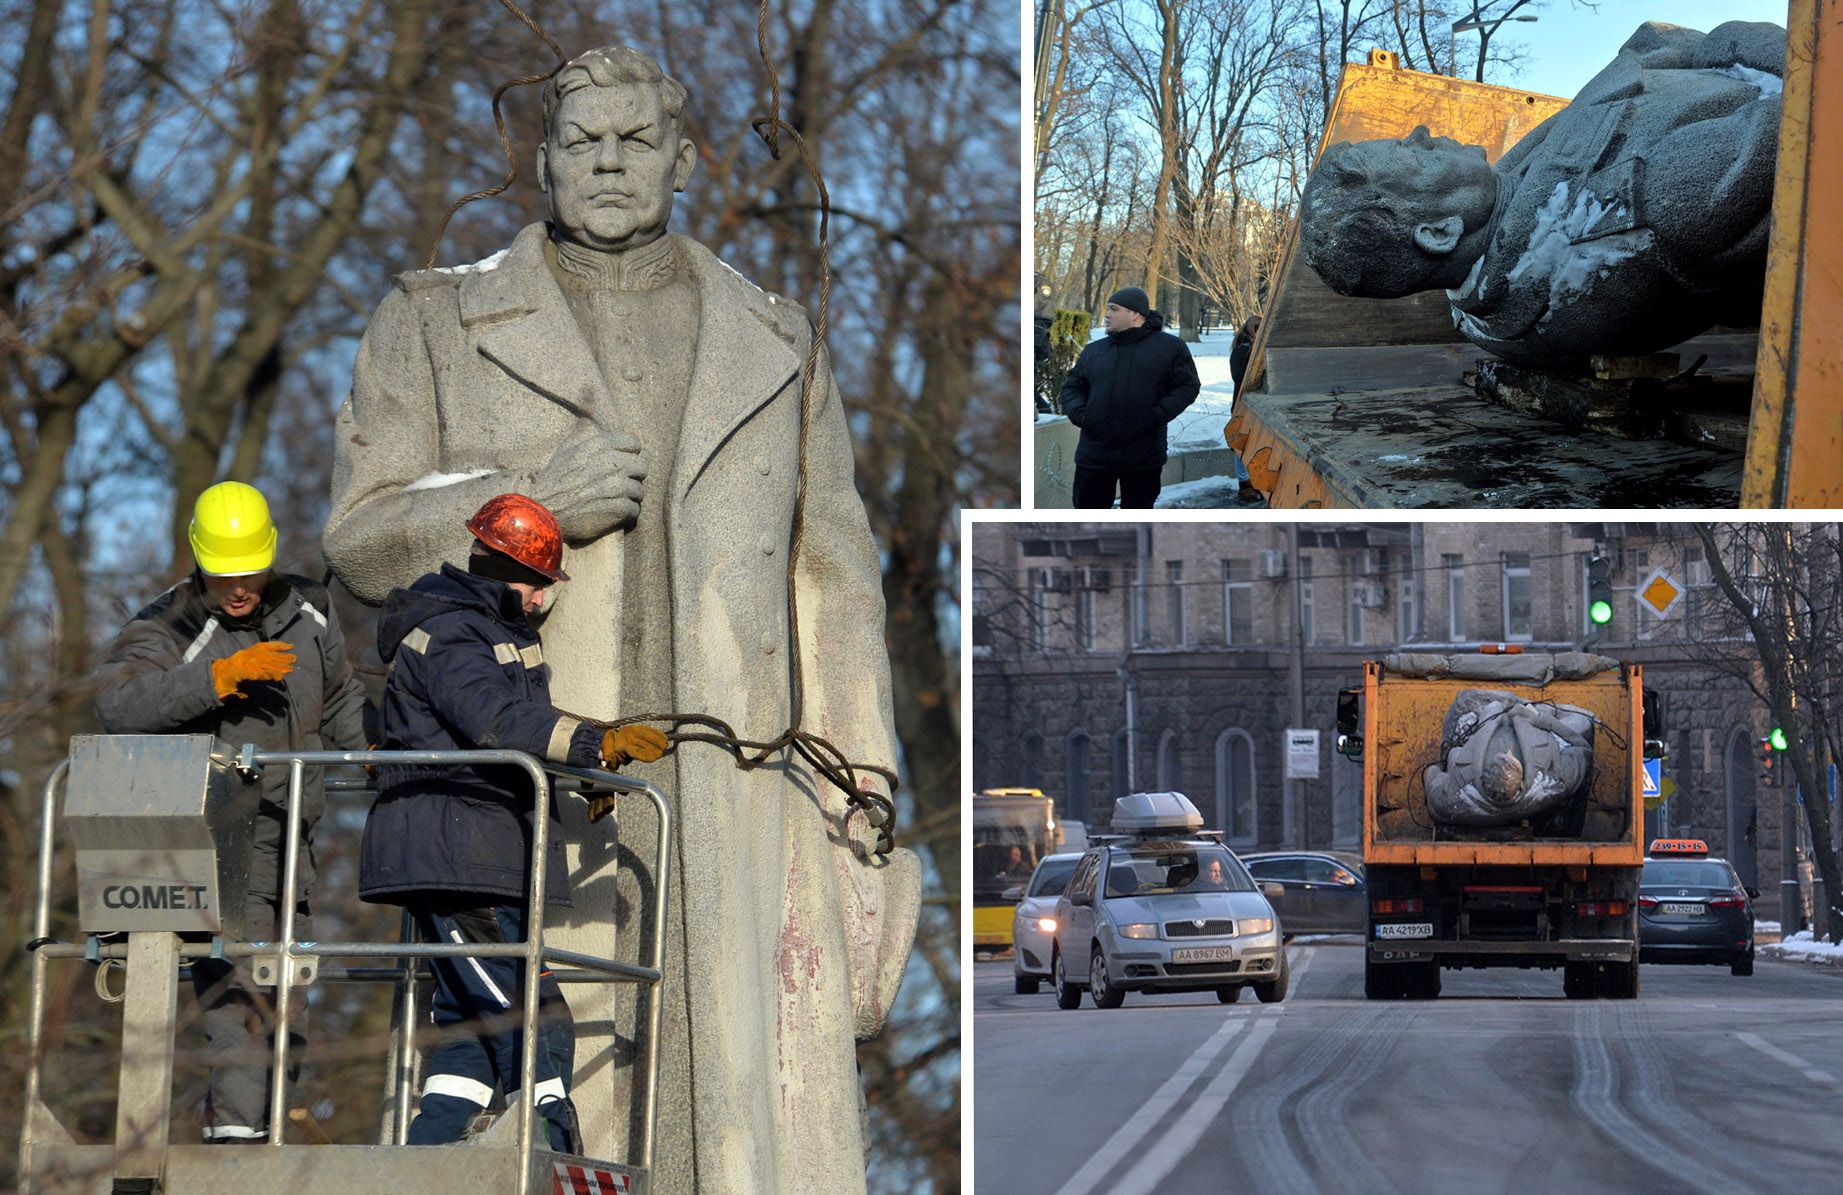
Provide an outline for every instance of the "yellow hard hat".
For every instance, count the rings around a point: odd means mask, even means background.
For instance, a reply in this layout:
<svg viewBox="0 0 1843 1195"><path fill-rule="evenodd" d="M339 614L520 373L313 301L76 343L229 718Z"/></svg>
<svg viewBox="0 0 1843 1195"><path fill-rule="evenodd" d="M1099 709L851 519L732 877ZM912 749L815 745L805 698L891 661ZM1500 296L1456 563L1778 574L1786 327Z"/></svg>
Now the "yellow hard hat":
<svg viewBox="0 0 1843 1195"><path fill-rule="evenodd" d="M189 540L199 569L206 574L224 576L247 575L262 572L273 565L278 534L265 499L257 489L241 482L227 481L209 487L198 498L189 531Z"/></svg>

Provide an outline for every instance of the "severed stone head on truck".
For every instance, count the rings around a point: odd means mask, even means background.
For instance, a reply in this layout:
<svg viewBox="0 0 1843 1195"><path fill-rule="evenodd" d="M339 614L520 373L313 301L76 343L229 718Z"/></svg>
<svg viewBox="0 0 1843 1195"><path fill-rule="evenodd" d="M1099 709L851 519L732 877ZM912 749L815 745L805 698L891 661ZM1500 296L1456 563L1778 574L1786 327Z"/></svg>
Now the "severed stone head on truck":
<svg viewBox="0 0 1843 1195"><path fill-rule="evenodd" d="M1648 21L1562 111L1546 120L1492 165L1482 150L1417 128L1404 139L1337 143L1326 149L1302 196L1300 242L1307 264L1338 294L1382 298L1444 288L1460 333L1497 356L1530 364L1561 363L1595 353L1634 354L1658 351L1720 323L1758 323L1775 166L1786 33L1770 23L1729 22L1707 33Z"/></svg>

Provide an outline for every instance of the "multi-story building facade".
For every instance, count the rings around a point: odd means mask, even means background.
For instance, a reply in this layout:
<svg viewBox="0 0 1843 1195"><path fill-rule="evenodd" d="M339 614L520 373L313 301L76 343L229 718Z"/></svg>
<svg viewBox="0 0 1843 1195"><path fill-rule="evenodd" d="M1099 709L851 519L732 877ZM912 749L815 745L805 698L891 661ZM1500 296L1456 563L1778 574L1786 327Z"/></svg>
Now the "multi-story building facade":
<svg viewBox="0 0 1843 1195"><path fill-rule="evenodd" d="M1768 716L1742 678L1710 662L1731 622L1695 533L1687 525L1575 523L1164 523L1146 524L1009 523L976 525L972 544L973 778L975 787L1029 784L1053 794L1064 817L1105 826L1114 796L1135 790L1182 790L1239 849L1356 845L1361 835L1361 770L1333 750L1336 693L1361 682L1363 661L1397 649L1474 650L1483 643L1519 643L1531 650L1591 650L1644 665L1647 687L1663 695L1671 795L1647 815L1647 833L1703 837L1776 905L1784 792L1760 787L1759 744ZM1283 777L1285 731L1291 726L1320 729L1319 779L1298 781L1290 799ZM1588 617L1588 560L1598 554L1611 562L1615 617L1595 638ZM1661 571L1684 592L1663 616L1635 596Z"/></svg>

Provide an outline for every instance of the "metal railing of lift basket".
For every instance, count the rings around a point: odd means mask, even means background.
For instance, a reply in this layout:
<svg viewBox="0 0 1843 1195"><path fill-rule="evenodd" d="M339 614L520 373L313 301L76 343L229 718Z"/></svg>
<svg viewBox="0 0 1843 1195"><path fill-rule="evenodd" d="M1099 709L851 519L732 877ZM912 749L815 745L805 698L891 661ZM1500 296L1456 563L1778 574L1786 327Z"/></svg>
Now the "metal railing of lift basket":
<svg viewBox="0 0 1843 1195"><path fill-rule="evenodd" d="M600 770L569 767L510 750L440 751L258 751L246 744L236 758L236 766L248 775L268 765L289 767L288 822L277 942L186 942L180 948L181 961L208 958L276 958L275 1024L287 1026L298 960L331 958L396 960L396 967L351 967L316 975L331 980L398 984L390 1056L393 1100L389 1145L403 1142L407 1129L416 1052L413 1041L417 961L446 957L519 957L532 977L548 962L570 968L552 970L557 982L659 985L661 980L672 814L661 789L651 783ZM298 942L294 938L302 793L306 768L381 764L508 765L522 768L531 779L543 809L552 796L549 774L562 781L557 791L606 791L647 797L659 818L653 884L650 965L641 966L544 945L545 870L550 818L534 814L526 939L520 943ZM26 1108L35 1108L40 1095L47 970L52 959L127 959L126 945L56 941L50 934L57 795L70 767L68 758L55 765L43 788L34 931ZM648 1000L639 1145L632 1163L650 1171L654 1138L661 1001ZM539 983L524 983L519 1092L533 1092L536 1063ZM271 1083L268 1145L282 1145L287 1083ZM517 1143L520 1158L531 1156L536 1103L520 1098ZM323 785L328 792L374 792L371 779L327 776ZM272 1075L286 1075L289 1032L274 1034ZM517 1195L526 1195L529 1169L521 1167Z"/></svg>

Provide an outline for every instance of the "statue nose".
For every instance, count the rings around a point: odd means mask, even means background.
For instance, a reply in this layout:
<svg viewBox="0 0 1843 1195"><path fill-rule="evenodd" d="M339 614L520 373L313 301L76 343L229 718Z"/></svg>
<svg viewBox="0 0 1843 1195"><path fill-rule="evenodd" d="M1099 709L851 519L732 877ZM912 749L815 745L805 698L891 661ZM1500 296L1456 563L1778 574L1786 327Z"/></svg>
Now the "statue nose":
<svg viewBox="0 0 1843 1195"><path fill-rule="evenodd" d="M597 170L603 172L617 171L625 168L619 139L610 137L600 141L597 148L595 165Z"/></svg>

